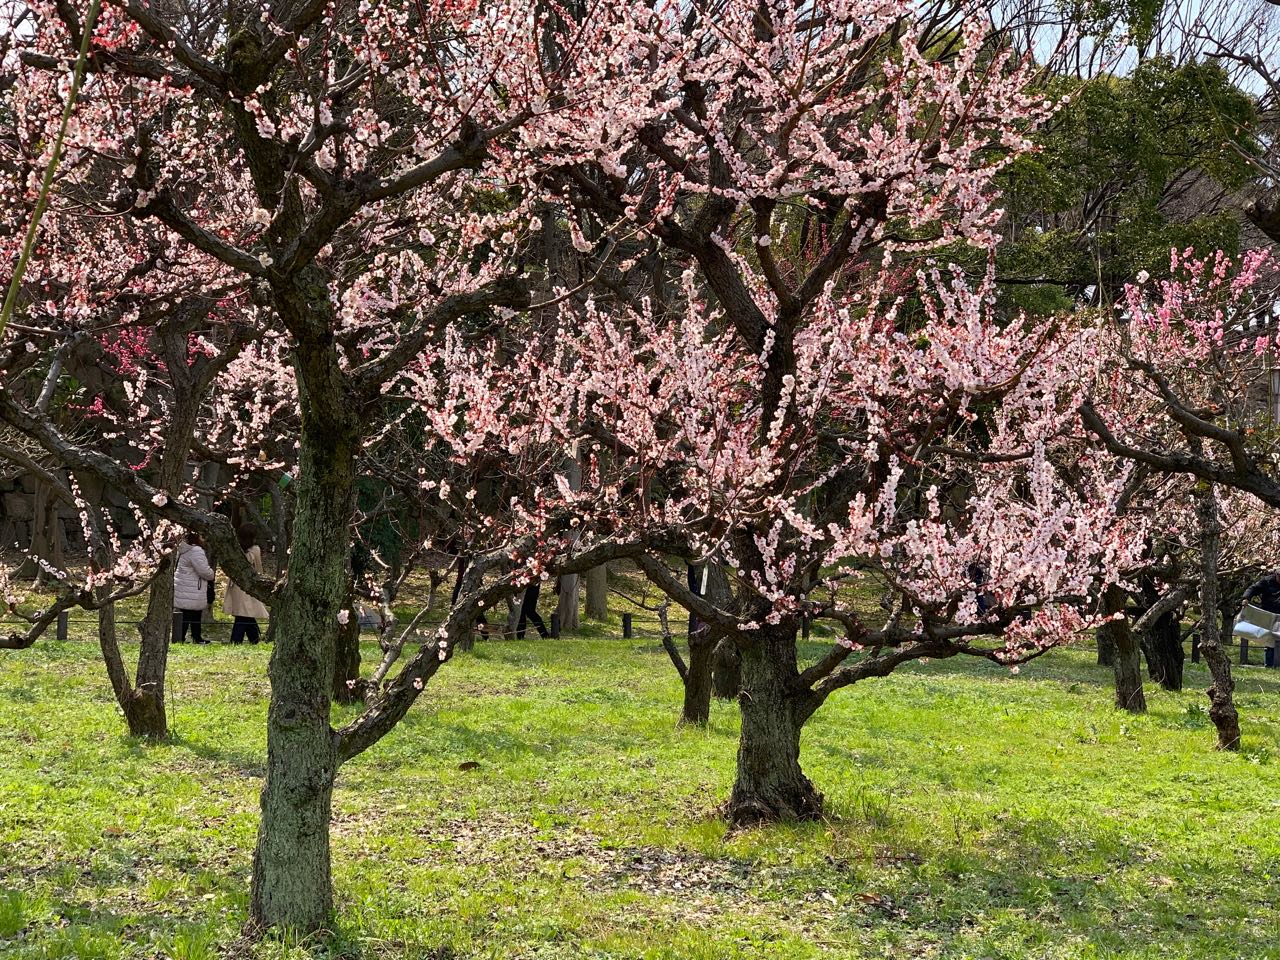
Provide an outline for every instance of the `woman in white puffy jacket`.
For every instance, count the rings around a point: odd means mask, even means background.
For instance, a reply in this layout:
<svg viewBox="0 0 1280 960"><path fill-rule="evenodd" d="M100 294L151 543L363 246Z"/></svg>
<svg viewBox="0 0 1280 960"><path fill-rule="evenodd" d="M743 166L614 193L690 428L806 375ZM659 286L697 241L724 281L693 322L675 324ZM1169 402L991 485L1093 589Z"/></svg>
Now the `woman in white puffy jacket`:
<svg viewBox="0 0 1280 960"><path fill-rule="evenodd" d="M179 542L177 549L177 560L174 572L174 607L182 613L181 628L174 642L183 642L190 627L193 643L208 643L201 637L201 616L208 603L208 592L206 584L214 580L214 572L196 534L190 532L184 541Z"/></svg>

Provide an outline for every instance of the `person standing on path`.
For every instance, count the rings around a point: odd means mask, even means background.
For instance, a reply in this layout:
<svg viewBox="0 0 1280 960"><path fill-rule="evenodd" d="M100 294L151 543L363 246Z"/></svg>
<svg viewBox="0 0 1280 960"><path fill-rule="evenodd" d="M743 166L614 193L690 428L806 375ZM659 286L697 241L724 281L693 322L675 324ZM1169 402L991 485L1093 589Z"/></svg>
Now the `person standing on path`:
<svg viewBox="0 0 1280 960"><path fill-rule="evenodd" d="M184 642L189 627L193 642L199 644L209 642L201 637L201 616L208 604L206 581L211 583L215 576L197 534L190 531L177 547L177 560L174 571L174 609L181 612L181 626L175 642Z"/></svg>
<svg viewBox="0 0 1280 960"><path fill-rule="evenodd" d="M233 645L242 643L246 637L251 644L257 644L260 639L260 629L258 621L268 616L267 608L261 601L242 590L238 585L231 581L227 587L223 602L224 612L234 618L230 641ZM263 571L261 548L256 544L256 533L250 525L242 525L237 531L240 545L255 572L261 575Z"/></svg>

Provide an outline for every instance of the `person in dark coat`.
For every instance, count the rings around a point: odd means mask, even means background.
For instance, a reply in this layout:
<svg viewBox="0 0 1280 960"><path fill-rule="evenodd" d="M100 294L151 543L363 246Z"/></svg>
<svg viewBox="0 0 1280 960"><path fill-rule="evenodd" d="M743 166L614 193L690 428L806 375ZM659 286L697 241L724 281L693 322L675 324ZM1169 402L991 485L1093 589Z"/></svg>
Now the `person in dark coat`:
<svg viewBox="0 0 1280 960"><path fill-rule="evenodd" d="M1250 586L1244 594L1244 602L1258 607L1270 613L1280 614L1280 570L1268 574Z"/></svg>
<svg viewBox="0 0 1280 960"><path fill-rule="evenodd" d="M541 580L534 580L526 589L522 601L516 633L517 639L524 639L528 623L532 623L543 639L549 638L550 634L543 620L537 610L537 605L540 594Z"/></svg>

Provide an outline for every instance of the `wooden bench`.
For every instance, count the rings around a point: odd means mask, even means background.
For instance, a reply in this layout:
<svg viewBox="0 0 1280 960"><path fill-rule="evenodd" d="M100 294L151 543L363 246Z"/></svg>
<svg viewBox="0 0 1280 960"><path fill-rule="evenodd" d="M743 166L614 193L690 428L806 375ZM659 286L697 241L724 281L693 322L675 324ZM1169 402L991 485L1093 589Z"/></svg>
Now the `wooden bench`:
<svg viewBox="0 0 1280 960"><path fill-rule="evenodd" d="M1280 643L1280 614L1274 614L1251 605L1246 605L1237 618L1231 634L1239 639L1240 647L1240 664L1248 665L1248 652L1251 644L1264 649L1264 666L1274 669L1277 665L1276 651Z"/></svg>

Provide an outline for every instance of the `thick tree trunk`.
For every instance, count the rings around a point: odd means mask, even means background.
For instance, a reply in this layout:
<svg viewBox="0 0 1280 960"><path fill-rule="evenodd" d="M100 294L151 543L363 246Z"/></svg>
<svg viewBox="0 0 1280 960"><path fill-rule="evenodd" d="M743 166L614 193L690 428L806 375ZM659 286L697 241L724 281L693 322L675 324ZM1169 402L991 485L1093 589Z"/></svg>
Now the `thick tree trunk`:
<svg viewBox="0 0 1280 960"><path fill-rule="evenodd" d="M586 588L585 615L587 619L600 621L608 619L608 568L606 564L602 564L588 571L586 575Z"/></svg>
<svg viewBox="0 0 1280 960"><path fill-rule="evenodd" d="M712 658L713 693L716 698L726 700L736 699L741 691L741 657L734 641L726 636L715 646Z"/></svg>
<svg viewBox="0 0 1280 960"><path fill-rule="evenodd" d="M1210 701L1209 715L1218 733L1218 750L1239 750L1240 732L1238 715L1233 701L1234 683L1229 659L1222 646L1219 613L1218 563L1220 552L1221 528L1215 492L1211 487L1199 497L1198 512L1200 527L1201 573L1201 606L1202 614L1200 648L1213 680L1207 694Z"/></svg>
<svg viewBox="0 0 1280 960"><path fill-rule="evenodd" d="M1113 638L1109 633L1100 629L1096 632L1097 662L1098 666L1110 667L1114 666L1116 653Z"/></svg>
<svg viewBox="0 0 1280 960"><path fill-rule="evenodd" d="M1126 618L1110 621L1099 628L1099 647L1103 644L1103 634L1107 637L1114 652L1115 702L1116 707L1137 714L1145 713L1147 708L1143 689L1141 655L1139 646L1133 633L1131 621ZM1110 615L1121 614L1126 611L1128 597L1126 591L1113 584L1104 591L1103 604L1104 613Z"/></svg>
<svg viewBox="0 0 1280 960"><path fill-rule="evenodd" d="M575 632L579 629L579 603L580 579L577 574L568 574L560 576L560 591L557 604L557 614L562 635Z"/></svg>
<svg viewBox="0 0 1280 960"><path fill-rule="evenodd" d="M1171 611L1158 618L1142 636L1141 647L1146 657L1150 679L1160 684L1163 689L1176 692L1182 690L1185 659L1179 619L1176 613Z"/></svg>
<svg viewBox="0 0 1280 960"><path fill-rule="evenodd" d="M709 720L712 686L712 653L715 645L706 637L691 637L689 643L689 660L687 674L684 678L684 697L679 725L705 726Z"/></svg>
<svg viewBox="0 0 1280 960"><path fill-rule="evenodd" d="M296 501L287 579L273 612L275 642L270 663L271 700L268 717L267 764L251 891L251 921L255 926L284 928L305 934L324 928L332 910L329 834L332 789L337 768L336 735L329 723L339 613L347 599L346 568L349 552L358 426L351 411L331 339L326 334L313 340L300 338L296 354L302 417ZM321 284L313 299L327 305L327 292ZM295 316L291 325L295 330L304 324Z"/></svg>
<svg viewBox="0 0 1280 960"><path fill-rule="evenodd" d="M799 761L802 720L800 704L793 691L798 674L796 660L796 637L795 628L769 627L754 633L742 649L742 690L739 700L742 721L735 783L727 808L727 817L735 826L794 819L818 819L823 812L823 799L803 773Z"/></svg>

